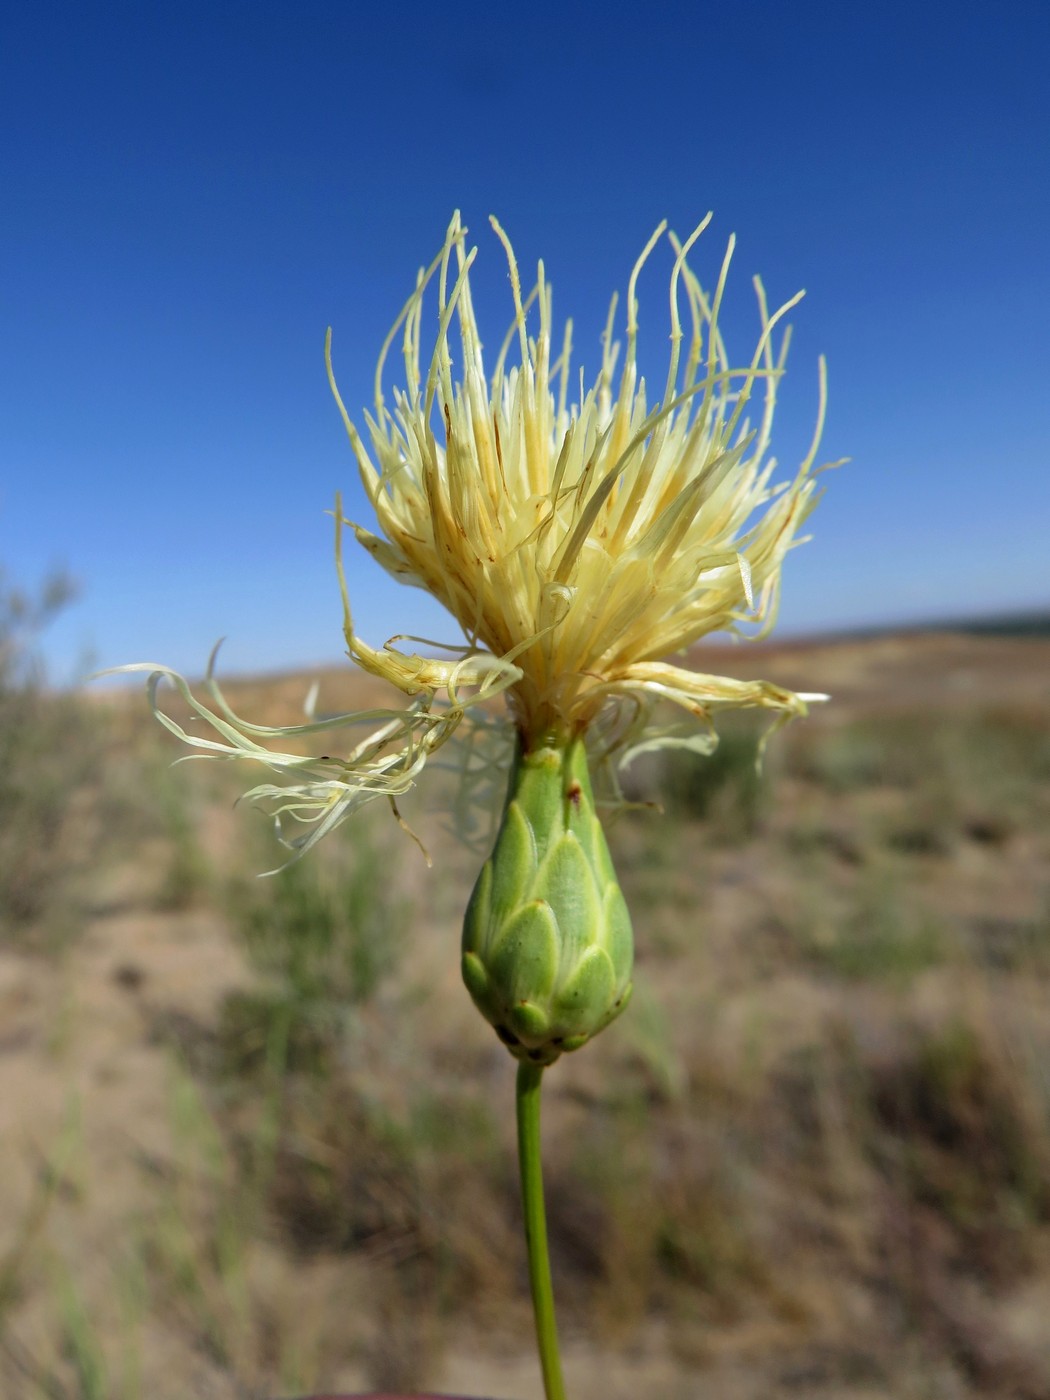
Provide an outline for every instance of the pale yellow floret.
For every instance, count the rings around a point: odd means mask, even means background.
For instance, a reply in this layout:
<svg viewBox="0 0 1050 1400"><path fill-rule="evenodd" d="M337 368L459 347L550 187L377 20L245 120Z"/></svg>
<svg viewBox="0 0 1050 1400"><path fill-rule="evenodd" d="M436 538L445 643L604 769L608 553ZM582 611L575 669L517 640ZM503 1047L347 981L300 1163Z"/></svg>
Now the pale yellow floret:
<svg viewBox="0 0 1050 1400"><path fill-rule="evenodd" d="M671 280L671 359L662 401L650 410L637 371L637 279L665 227L661 224L636 264L628 284L626 353L618 378L611 312L598 377L577 403L569 404L571 327L552 364L552 300L541 263L534 289L523 301L517 261L504 231L492 221L507 256L515 316L488 378L472 302L469 273L477 250L466 251L459 215L452 219L441 255L423 272L381 352L367 445L342 405L328 358L330 378L383 538L354 524L358 539L395 578L423 587L447 606L474 645L521 672L508 686L514 717L526 736L586 729L609 702L631 694L644 703L660 692L651 665L711 632L753 623L762 636L776 620L781 565L816 500L814 464L823 422L826 376L821 362L818 424L811 449L791 482L770 486L775 461L767 456L778 382L783 372L789 335L774 350L773 329L799 296L769 316L762 286L755 280L762 331L749 365L732 370L717 324L733 244L729 244L713 298L707 298L686 260L708 217L684 244L670 236L676 254ZM356 632L347 609L347 645L358 663L414 694L428 662L368 648ZM801 713L804 702L777 687L725 681L719 702ZM405 384L388 409L383 392L385 359L400 331ZM688 695L705 714L712 704L711 681L680 670L674 695ZM428 355L423 351L423 294L437 278L437 336ZM763 385L762 417L754 430L743 415L757 384ZM453 378L452 323L458 343L459 379ZM530 337L526 323L529 306L537 308L538 326ZM689 312L688 341L678 306L683 292ZM429 677L440 688L450 673L439 666ZM516 338L519 363L507 365Z"/></svg>
<svg viewBox="0 0 1050 1400"><path fill-rule="evenodd" d="M328 336L325 364L381 533L345 520L336 500L336 548L349 656L411 698L407 708L337 716L283 729L251 725L230 711L209 669L205 683L213 708L196 701L184 679L161 665L124 668L150 671L151 700L166 727L205 756L256 760L281 777L246 794L283 821L305 827L289 844L299 853L375 796L395 799L414 785L425 764L469 719L463 790L469 797L499 785L499 754L508 752L509 728L484 716L483 703L504 693L525 747L583 733L608 775L646 749L677 745L710 752L713 714L732 705L762 708L782 724L822 697L796 694L770 683L703 675L665 661L714 631L764 636L776 621L782 563L817 500L815 461L824 422L826 378L820 361L818 416L812 445L792 479L775 484L769 451L778 384L784 372L790 330L774 346L774 330L801 293L770 316L762 284L755 278L761 334L745 367L733 369L718 324L734 244L730 240L712 296L706 294L687 260L710 215L684 243L668 235L675 256L670 281L671 350L663 397L651 407L637 367L638 276L666 229L661 223L636 263L627 286L624 360L613 335L618 300L612 300L597 376L573 398L571 321L554 350L552 297L542 264L526 296L510 241L493 218L509 269L514 317L488 373L471 297L470 270L476 254L456 213L440 254L418 278L380 353L366 441L346 411L334 380ZM396 579L426 589L449 609L467 638L448 661L367 643L355 628L342 566L341 538L348 523L360 544ZM272 750L269 742L364 722L377 726L346 753L312 758ZM156 706L160 679L168 678L218 739L188 731ZM384 397L385 362L399 337L404 386ZM436 281L436 324L433 340L424 337L425 295ZM666 724L653 713L668 702L687 712L688 724ZM754 428L745 415L758 388L761 405Z"/></svg>

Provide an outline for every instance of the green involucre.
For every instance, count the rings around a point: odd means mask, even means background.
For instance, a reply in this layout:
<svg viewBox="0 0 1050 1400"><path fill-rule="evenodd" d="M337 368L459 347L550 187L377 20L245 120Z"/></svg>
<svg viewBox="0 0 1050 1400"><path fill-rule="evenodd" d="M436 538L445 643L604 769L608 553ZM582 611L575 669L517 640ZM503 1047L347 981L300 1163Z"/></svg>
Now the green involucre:
<svg viewBox="0 0 1050 1400"><path fill-rule="evenodd" d="M583 740L578 737L562 746L542 746L516 756L503 818L493 851L482 869L467 908L463 932L463 979L476 1005L517 1059L541 1065L552 1063L562 1052L578 1048L612 1021L626 1005L632 989L633 942L630 918L595 807Z"/></svg>

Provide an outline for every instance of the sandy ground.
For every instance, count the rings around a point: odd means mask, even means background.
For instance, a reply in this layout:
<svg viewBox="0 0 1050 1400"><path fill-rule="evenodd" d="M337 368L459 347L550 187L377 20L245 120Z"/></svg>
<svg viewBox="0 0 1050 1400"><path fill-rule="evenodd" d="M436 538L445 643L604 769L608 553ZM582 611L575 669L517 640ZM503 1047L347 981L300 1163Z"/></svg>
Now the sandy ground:
<svg viewBox="0 0 1050 1400"><path fill-rule="evenodd" d="M60 960L0 949L0 1299L8 1282L7 1318L18 1352L0 1371L0 1393L15 1400L35 1394L22 1365L55 1357L53 1299L71 1274L86 1297L99 1297L110 1324L123 1306L111 1296L116 1245L150 1203L151 1170L173 1156L171 1027L212 1023L224 995L251 980L242 955L221 918L207 908L165 912L155 908L160 866L145 849L133 863L101 872L92 886L88 924ZM1045 705L1050 689L1050 642L930 634L838 645L804 642L758 649L702 647L693 660L700 669L768 678L833 695L843 715L904 706ZM885 1387L860 1381L851 1386L823 1372L819 1345L793 1354L790 1333L779 1339L774 1324L708 1341L693 1359L676 1353L657 1322L609 1350L569 1335L564 1364L575 1400L690 1400L696 1396L757 1400L776 1394L862 1400L886 1396ZM435 1383L450 1392L538 1400L541 1394L531 1349L506 1354L502 1337L460 1337L449 1335ZM214 1361L153 1319L146 1323L141 1348L142 1393L154 1400L237 1396ZM259 1268L260 1287L319 1312L343 1301L350 1310L370 1284L352 1267L336 1282L331 1261L296 1265L276 1254ZM1050 1298L1044 1278L1003 1304L1014 1336L1050 1357ZM786 976L772 996L768 983L761 992L764 1014L775 1004L784 1028L768 1038L778 1045L820 1011L821 990ZM720 1007L715 1027L727 1056L746 1042L757 992L743 986ZM966 881L947 875L937 897L944 907L971 914L985 879L995 882L995 871L974 868ZM995 907L1002 918L1029 916L1032 893L1020 885L1012 892L995 889ZM691 1021L690 988L666 985L667 1017ZM360 703L341 676L322 678L325 704ZM938 1389L900 1388L901 1399L963 1396L949 1376ZM368 1378L361 1364L349 1361L333 1379L343 1389L364 1388ZM445 935L432 941L432 980L454 986L458 978L439 961ZM299 705L301 681L282 682L275 719ZM453 939L457 913L438 902L432 918ZM739 903L745 872L725 883L725 897ZM566 1092L585 1087L589 1071L582 1067L567 1080ZM1026 1013L1036 1021L1046 1013L1036 989ZM414 863L410 882L423 888L422 864ZM994 862L994 853L975 852L971 860ZM358 1326L348 1319L348 1350Z"/></svg>

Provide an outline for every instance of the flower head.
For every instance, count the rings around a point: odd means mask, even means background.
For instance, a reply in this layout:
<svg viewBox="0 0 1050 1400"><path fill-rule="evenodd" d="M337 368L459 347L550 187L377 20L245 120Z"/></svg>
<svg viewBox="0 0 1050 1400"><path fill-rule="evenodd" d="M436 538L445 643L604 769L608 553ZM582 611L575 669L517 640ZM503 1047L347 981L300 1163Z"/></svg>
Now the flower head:
<svg viewBox="0 0 1050 1400"><path fill-rule="evenodd" d="M812 447L792 478L775 485L769 448L777 389L784 370L789 330L774 344L776 326L802 293L770 316L761 283L755 279L761 330L753 356L742 368L732 368L718 323L733 245L731 239L713 294L706 294L687 260L710 215L684 243L669 234L675 257L670 282L671 354L663 393L651 404L637 365L637 277L666 228L658 227L629 276L622 364L614 334L617 300L613 298L596 378L574 398L570 322L555 341L551 291L541 263L533 290L524 294L511 242L493 219L509 268L514 316L488 370L470 292L473 259L458 213L449 225L442 252L423 272L384 344L375 376L375 405L361 434L339 398L326 342L329 376L381 534L336 516L336 537L349 655L412 699L405 708L307 721L290 731L248 725L229 709L209 670L210 710L167 667L140 667L171 678L220 738L202 738L163 717L181 738L213 755L256 759L299 782L261 785L248 796L307 826L292 845L303 850L365 801L411 788L428 758L483 701L503 692L523 751L584 736L601 757L625 762L642 747L677 743L710 750L712 713L729 706L761 706L781 721L804 713L808 697L765 682L706 675L666 661L712 631L767 633L776 619L782 563L817 498L814 465L824 415L825 377L821 362L819 413ZM341 566L343 524L395 579L424 588L445 605L466 634L452 661L369 645L357 631ZM270 740L371 720L379 726L346 754L317 758L274 752ZM405 379L388 404L383 387L388 354L399 339ZM688 725L655 723L654 709L667 700L689 713ZM423 332L436 283L437 334ZM753 427L747 415L753 398L759 406Z"/></svg>

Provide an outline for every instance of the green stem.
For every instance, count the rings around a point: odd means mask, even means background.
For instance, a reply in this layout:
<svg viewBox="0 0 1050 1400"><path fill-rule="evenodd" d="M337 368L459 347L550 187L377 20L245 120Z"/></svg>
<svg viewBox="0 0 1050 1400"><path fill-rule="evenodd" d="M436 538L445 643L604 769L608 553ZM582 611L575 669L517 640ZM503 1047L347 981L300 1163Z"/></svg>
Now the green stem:
<svg viewBox="0 0 1050 1400"><path fill-rule="evenodd" d="M516 1090L518 1149L530 1281L539 1353L547 1400L566 1400L558 1344L549 1260L540 1146L540 1092L543 1069L541 1065L522 1062L518 1067Z"/></svg>

